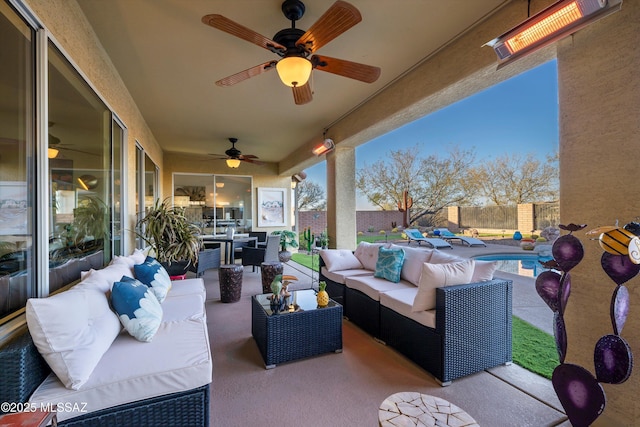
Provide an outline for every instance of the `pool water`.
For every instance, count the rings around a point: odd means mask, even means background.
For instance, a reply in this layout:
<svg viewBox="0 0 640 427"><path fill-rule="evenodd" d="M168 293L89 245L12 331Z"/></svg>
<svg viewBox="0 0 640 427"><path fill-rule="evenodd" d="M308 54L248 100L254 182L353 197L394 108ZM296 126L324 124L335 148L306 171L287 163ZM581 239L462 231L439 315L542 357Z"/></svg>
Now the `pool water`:
<svg viewBox="0 0 640 427"><path fill-rule="evenodd" d="M519 253L515 253L511 254L498 254L480 255L472 258L476 260L497 261L498 265L497 270L529 277L536 277L542 272L548 270L541 265L540 261L544 262L553 259L551 256L545 255L540 255L536 253L527 254Z"/></svg>

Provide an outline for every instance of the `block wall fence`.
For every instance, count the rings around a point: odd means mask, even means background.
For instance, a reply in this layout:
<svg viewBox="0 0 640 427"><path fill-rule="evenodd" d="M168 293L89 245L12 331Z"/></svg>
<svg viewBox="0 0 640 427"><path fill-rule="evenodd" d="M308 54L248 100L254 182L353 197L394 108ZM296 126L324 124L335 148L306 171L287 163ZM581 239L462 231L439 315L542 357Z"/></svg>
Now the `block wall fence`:
<svg viewBox="0 0 640 427"><path fill-rule="evenodd" d="M400 228L402 227L403 219L403 213L398 211L356 211L356 222L358 231L367 232L371 227L377 234L380 230L391 231L394 223ZM488 233L496 234L504 233L506 237L516 231L516 229L508 229L502 230L477 227L467 227L463 230L460 226L460 208L455 206L447 208L447 222L441 225L447 228L453 232L462 232L470 234L472 229L476 229L480 233ZM312 233L317 234L326 229L326 211L299 211L299 231L311 226ZM535 204L521 204L517 206L517 229L526 235L532 230L535 230Z"/></svg>

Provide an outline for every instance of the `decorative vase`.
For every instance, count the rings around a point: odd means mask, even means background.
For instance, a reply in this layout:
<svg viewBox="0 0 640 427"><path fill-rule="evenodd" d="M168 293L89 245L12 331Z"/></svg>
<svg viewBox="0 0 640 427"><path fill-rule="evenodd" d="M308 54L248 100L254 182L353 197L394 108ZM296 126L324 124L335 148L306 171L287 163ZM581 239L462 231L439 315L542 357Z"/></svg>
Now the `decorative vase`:
<svg viewBox="0 0 640 427"><path fill-rule="evenodd" d="M522 240L522 234L518 231L516 231L513 235L513 239L516 240Z"/></svg>
<svg viewBox="0 0 640 427"><path fill-rule="evenodd" d="M284 250L286 251L281 251L278 253L279 261L284 263L288 262L291 258L292 255L290 251L288 251Z"/></svg>

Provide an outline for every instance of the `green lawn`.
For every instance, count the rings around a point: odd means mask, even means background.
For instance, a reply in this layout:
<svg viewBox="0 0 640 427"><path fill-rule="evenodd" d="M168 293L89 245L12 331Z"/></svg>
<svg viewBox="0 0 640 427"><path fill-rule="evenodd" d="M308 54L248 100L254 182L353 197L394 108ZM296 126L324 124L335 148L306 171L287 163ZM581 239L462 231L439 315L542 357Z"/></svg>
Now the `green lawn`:
<svg viewBox="0 0 640 427"><path fill-rule="evenodd" d="M558 364L558 356L553 336L533 326L517 317L513 316L512 350L513 354L513 362L522 367L528 370L544 377L550 380L553 371ZM308 268L312 268L312 256L301 253L293 253L292 260ZM316 258L313 264L313 270L318 271L318 260Z"/></svg>

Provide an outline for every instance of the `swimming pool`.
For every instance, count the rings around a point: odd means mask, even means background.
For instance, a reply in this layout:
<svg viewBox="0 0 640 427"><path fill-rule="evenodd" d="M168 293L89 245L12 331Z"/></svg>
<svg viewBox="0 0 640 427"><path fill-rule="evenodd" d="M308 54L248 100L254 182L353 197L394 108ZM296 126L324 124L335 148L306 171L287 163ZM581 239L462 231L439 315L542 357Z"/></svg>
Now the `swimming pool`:
<svg viewBox="0 0 640 427"><path fill-rule="evenodd" d="M476 260L498 261L498 265L497 270L503 271L520 275L531 277L535 277L542 272L549 269L544 268L540 263L540 261L544 262L552 259L552 256L548 255L541 255L537 253L505 253L503 254L495 254L479 255L472 258Z"/></svg>

